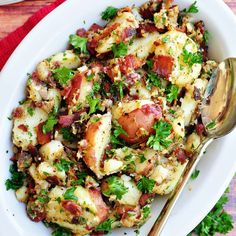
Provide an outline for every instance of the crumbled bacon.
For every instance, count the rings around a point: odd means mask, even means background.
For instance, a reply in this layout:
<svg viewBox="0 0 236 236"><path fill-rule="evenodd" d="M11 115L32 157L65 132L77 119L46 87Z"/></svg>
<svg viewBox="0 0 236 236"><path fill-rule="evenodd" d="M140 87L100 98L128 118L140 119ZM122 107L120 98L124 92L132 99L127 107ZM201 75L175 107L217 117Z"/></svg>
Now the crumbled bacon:
<svg viewBox="0 0 236 236"><path fill-rule="evenodd" d="M155 12L159 12L160 11L161 5L163 1L164 0L153 0L151 1L150 1L142 5L140 9L140 13L143 19L148 19L153 20L153 16Z"/></svg>
<svg viewBox="0 0 236 236"><path fill-rule="evenodd" d="M47 176L46 179L47 182L53 185L59 185L60 182L57 176Z"/></svg>
<svg viewBox="0 0 236 236"><path fill-rule="evenodd" d="M126 40L126 39L131 37L136 34L136 29L132 28L125 28L121 35L120 42L122 42Z"/></svg>
<svg viewBox="0 0 236 236"><path fill-rule="evenodd" d="M89 29L89 32L92 32L97 33L99 29L100 30L103 30L105 28L95 23L94 24L93 23Z"/></svg>
<svg viewBox="0 0 236 236"><path fill-rule="evenodd" d="M15 118L21 118L23 116L24 112L23 108L22 107L18 107L13 111L12 116Z"/></svg>
<svg viewBox="0 0 236 236"><path fill-rule="evenodd" d="M205 129L204 125L202 123L198 123L196 126L196 128L195 128L198 135L202 135L204 133Z"/></svg>
<svg viewBox="0 0 236 236"><path fill-rule="evenodd" d="M180 148L177 148L174 152L174 154L179 162L182 164L184 164L188 158L188 157L184 149Z"/></svg>
<svg viewBox="0 0 236 236"><path fill-rule="evenodd" d="M140 198L139 201L140 206L145 206L148 202L148 200L154 198L155 196L155 194L145 193L143 193Z"/></svg>
<svg viewBox="0 0 236 236"><path fill-rule="evenodd" d="M50 142L51 138L51 134L50 132L46 134L44 134L42 128L43 130L43 124L44 126L45 122L40 123L36 128L37 138L38 143L42 145L47 143Z"/></svg>
<svg viewBox="0 0 236 236"><path fill-rule="evenodd" d="M59 118L58 123L63 127L67 127L71 126L75 119L75 115L73 114L71 115L65 115L59 116Z"/></svg>
<svg viewBox="0 0 236 236"><path fill-rule="evenodd" d="M158 75L162 77L167 78L171 75L173 69L174 61L173 57L169 56L159 55L153 58L154 63L153 68L154 72Z"/></svg>
<svg viewBox="0 0 236 236"><path fill-rule="evenodd" d="M150 33L157 32L157 29L154 23L150 22L145 22L140 24L138 29L137 30L137 34L140 38L141 37L146 33Z"/></svg>
<svg viewBox="0 0 236 236"><path fill-rule="evenodd" d="M83 28L81 28L77 30L76 33L79 37L81 37L86 38L87 36L87 31Z"/></svg>
<svg viewBox="0 0 236 236"><path fill-rule="evenodd" d="M27 132L28 131L28 127L26 125L22 124L17 127L23 131L23 132Z"/></svg>
<svg viewBox="0 0 236 236"><path fill-rule="evenodd" d="M66 210L68 211L73 215L81 215L82 213L82 208L74 202L69 200L63 200L61 203L62 207Z"/></svg>

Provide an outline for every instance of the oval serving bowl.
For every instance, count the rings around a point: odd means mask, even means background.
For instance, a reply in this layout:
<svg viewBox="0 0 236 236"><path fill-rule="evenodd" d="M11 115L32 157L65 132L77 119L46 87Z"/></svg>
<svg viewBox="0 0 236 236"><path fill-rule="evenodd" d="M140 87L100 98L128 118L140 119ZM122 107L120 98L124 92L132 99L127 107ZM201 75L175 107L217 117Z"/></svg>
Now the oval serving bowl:
<svg viewBox="0 0 236 236"><path fill-rule="evenodd" d="M88 0L85 2L81 0L68 0L51 13L36 26L26 37L20 45L15 51L5 66L0 75L0 117L1 143L0 147L1 155L0 164L1 168L0 175L0 213L1 217L0 226L5 235L22 235L26 236L37 235L50 235L49 230L41 224L36 224L30 221L25 212L24 205L17 201L12 191L6 191L4 184L9 175L8 171L10 163L9 159L12 155L11 150L11 122L6 118L10 116L12 110L24 96L24 90L28 72L31 72L39 61L54 53L67 48L68 35L75 32L80 27L88 27L95 22L102 23L100 19L100 14L107 6L112 5L118 7L135 4L140 5L147 0L120 0L115 2L110 0L100 0L94 4L94 0ZM189 183L176 206L162 234L164 236L174 235L183 236L187 235L202 219L214 205L225 189L233 176L236 169L236 159L233 154L236 152L236 147L234 143L236 139L236 130L225 138L219 141L215 141L208 150L198 168L201 171L198 179L193 182ZM210 43L210 57L220 61L227 57L236 56L236 47L235 43L236 29L236 20L233 14L221 0L198 0L199 13L193 16L195 18L204 20L208 29L211 34ZM152 206L152 217L140 230L140 235L146 235L154 222L165 202L166 198L157 198ZM136 235L133 229L119 229L112 232L114 236L122 235L126 232L129 235ZM191 4L190 0L175 0L183 8Z"/></svg>

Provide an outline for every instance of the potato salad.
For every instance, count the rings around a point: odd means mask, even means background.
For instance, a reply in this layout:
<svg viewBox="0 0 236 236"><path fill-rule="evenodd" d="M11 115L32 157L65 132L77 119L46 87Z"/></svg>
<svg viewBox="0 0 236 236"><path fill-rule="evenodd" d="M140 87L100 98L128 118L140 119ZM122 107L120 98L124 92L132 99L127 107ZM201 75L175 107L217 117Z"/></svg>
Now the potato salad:
<svg viewBox="0 0 236 236"><path fill-rule="evenodd" d="M94 23L89 29L79 28L76 33L69 36L69 45L67 50L55 54L38 63L35 69L28 77L26 88L26 96L13 111L12 116L13 126L12 130L13 154L10 170L11 176L6 182L7 189L13 189L19 201L25 203L28 217L35 222L43 221L45 225L52 228L52 235L59 236L102 235L118 227L141 227L151 216L151 204L156 195L168 195L174 190L188 163L203 140L206 134L199 111L199 106L211 75L217 66L216 62L208 59L208 44L209 34L202 21L194 21L193 14L198 12L196 2L182 10L170 0L152 0L140 6L129 6L119 9L109 5L101 14L104 23L100 25Z"/></svg>

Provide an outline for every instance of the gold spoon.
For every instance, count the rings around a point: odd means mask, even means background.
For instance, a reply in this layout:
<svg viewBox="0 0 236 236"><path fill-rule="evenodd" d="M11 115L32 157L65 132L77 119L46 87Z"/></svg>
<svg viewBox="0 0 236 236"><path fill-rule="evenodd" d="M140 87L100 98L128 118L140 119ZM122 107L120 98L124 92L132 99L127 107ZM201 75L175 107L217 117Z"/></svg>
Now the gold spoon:
<svg viewBox="0 0 236 236"><path fill-rule="evenodd" d="M229 58L220 63L216 70L213 74L207 86L205 94L203 98L202 104L200 108L202 119L204 125L207 133L207 137L199 146L194 156L190 159L185 171L178 183L175 189L166 203L160 214L149 233L148 236L157 236L161 235L161 233L168 219L172 210L180 196L184 188L196 166L200 160L204 152L210 143L215 139L222 137L226 135L232 131L236 125L236 58Z"/></svg>

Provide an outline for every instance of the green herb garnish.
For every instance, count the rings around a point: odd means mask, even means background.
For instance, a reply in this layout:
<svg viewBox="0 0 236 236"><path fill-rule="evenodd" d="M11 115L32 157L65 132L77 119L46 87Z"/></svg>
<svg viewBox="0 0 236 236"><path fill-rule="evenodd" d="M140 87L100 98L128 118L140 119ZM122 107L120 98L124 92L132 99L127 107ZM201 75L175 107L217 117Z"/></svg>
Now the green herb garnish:
<svg viewBox="0 0 236 236"><path fill-rule="evenodd" d="M62 159L54 164L56 167L58 171L63 171L68 172L70 168L70 167L73 163L73 162L63 159Z"/></svg>
<svg viewBox="0 0 236 236"><path fill-rule="evenodd" d="M64 199L67 200L73 200L77 201L78 199L79 198L75 196L74 193L76 189L76 187L72 187L72 188L67 189L63 196L64 196Z"/></svg>
<svg viewBox="0 0 236 236"><path fill-rule="evenodd" d="M169 103L171 103L175 100L177 99L179 90L178 87L172 84L169 84L166 89L166 91L165 91L167 95L166 98Z"/></svg>
<svg viewBox="0 0 236 236"><path fill-rule="evenodd" d="M185 13L198 13L199 11L197 5L196 7L197 2L196 0L193 4L192 3L188 9L184 8L186 9L183 9L184 14Z"/></svg>
<svg viewBox="0 0 236 236"><path fill-rule="evenodd" d="M214 121L211 122L206 125L207 130L208 129L212 129L216 126L216 122Z"/></svg>
<svg viewBox="0 0 236 236"><path fill-rule="evenodd" d="M27 110L28 114L31 116L35 115L34 114L34 109L32 107L28 107Z"/></svg>
<svg viewBox="0 0 236 236"><path fill-rule="evenodd" d="M60 129L60 134L62 134L63 138L64 139L69 142L71 143L75 141L76 141L76 137L70 130L70 128L64 128L66 127Z"/></svg>
<svg viewBox="0 0 236 236"><path fill-rule="evenodd" d="M96 227L95 231L102 231L107 234L108 233L111 231L112 227L111 227L113 222L115 221L113 219L109 219L103 222L99 225Z"/></svg>
<svg viewBox="0 0 236 236"><path fill-rule="evenodd" d="M76 49L79 49L80 53L87 53L87 43L88 39L87 38L83 38L76 35L70 35L69 37L69 41L72 46Z"/></svg>
<svg viewBox="0 0 236 236"><path fill-rule="evenodd" d="M42 130L44 134L46 134L52 131L53 131L54 126L57 124L58 120L53 113L50 113L48 117L48 119L44 125L43 124Z"/></svg>
<svg viewBox="0 0 236 236"><path fill-rule="evenodd" d="M182 53L183 61L191 67L195 64L201 64L203 61L203 57L201 53L200 52L194 53L188 52L186 48L184 48Z"/></svg>
<svg viewBox="0 0 236 236"><path fill-rule="evenodd" d="M191 176L191 179L194 180L197 178L200 172L200 170L195 169Z"/></svg>
<svg viewBox="0 0 236 236"><path fill-rule="evenodd" d="M137 188L142 192L148 193L152 193L154 187L156 182L155 181L155 180L148 178L144 176L145 177L143 177L139 180L137 184Z"/></svg>
<svg viewBox="0 0 236 236"><path fill-rule="evenodd" d="M107 21L114 18L116 15L118 11L118 9L114 7L110 6L108 6L105 11L104 11L101 13L101 17L102 19Z"/></svg>
<svg viewBox="0 0 236 236"><path fill-rule="evenodd" d="M126 55L128 51L128 45L123 42L122 42L118 44L114 44L112 47L112 50L114 54L114 57L117 58L121 57Z"/></svg>
<svg viewBox="0 0 236 236"><path fill-rule="evenodd" d="M63 67L55 69L52 71L53 73L54 78L58 81L61 86L66 85L67 85L70 80L74 77L74 71L65 67Z"/></svg>

